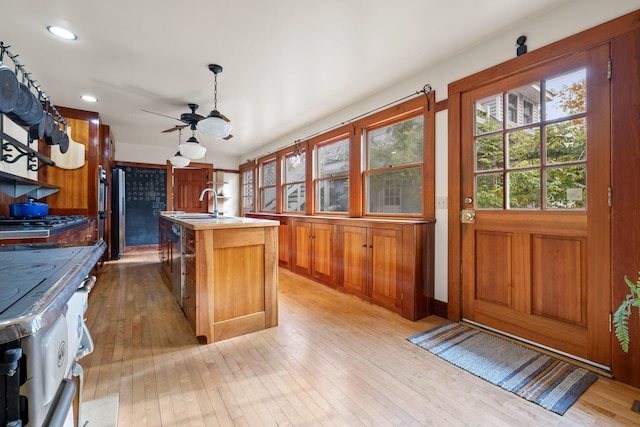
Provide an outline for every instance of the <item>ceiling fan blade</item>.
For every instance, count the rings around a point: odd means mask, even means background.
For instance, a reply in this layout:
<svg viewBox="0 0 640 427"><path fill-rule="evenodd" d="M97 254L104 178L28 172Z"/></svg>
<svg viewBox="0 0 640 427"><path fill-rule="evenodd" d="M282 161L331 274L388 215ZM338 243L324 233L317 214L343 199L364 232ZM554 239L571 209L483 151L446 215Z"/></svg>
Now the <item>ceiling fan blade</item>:
<svg viewBox="0 0 640 427"><path fill-rule="evenodd" d="M229 122L231 121L225 116L226 115L220 114L220 115L221 117L224 121Z"/></svg>
<svg viewBox="0 0 640 427"><path fill-rule="evenodd" d="M160 132L163 133L167 133L172 132L176 130L182 129L188 126L189 125L178 125L174 127Z"/></svg>
<svg viewBox="0 0 640 427"><path fill-rule="evenodd" d="M172 119L179 121L181 121L180 119L170 116L159 113L146 110L142 109L141 110L141 111L156 115Z"/></svg>
<svg viewBox="0 0 640 427"><path fill-rule="evenodd" d="M229 140L234 136L231 134L226 137L222 139L226 140Z"/></svg>

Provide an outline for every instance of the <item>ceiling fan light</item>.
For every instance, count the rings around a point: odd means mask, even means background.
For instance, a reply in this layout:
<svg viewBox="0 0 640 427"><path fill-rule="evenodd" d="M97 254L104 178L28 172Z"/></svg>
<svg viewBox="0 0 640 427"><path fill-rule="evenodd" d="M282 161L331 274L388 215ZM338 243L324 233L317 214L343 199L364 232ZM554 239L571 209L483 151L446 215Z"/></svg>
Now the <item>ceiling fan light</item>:
<svg viewBox="0 0 640 427"><path fill-rule="evenodd" d="M174 167L180 168L188 166L190 164L190 160L186 157L181 155L178 151L174 156L170 157L169 160Z"/></svg>
<svg viewBox="0 0 640 427"><path fill-rule="evenodd" d="M183 156L189 159L193 160L200 159L204 156L207 151L205 147L200 144L196 142L187 142L179 145L179 153Z"/></svg>
<svg viewBox="0 0 640 427"><path fill-rule="evenodd" d="M197 128L204 134L212 137L215 139L223 139L229 136L232 129L230 124L221 118L217 117L212 117L210 116L198 122Z"/></svg>

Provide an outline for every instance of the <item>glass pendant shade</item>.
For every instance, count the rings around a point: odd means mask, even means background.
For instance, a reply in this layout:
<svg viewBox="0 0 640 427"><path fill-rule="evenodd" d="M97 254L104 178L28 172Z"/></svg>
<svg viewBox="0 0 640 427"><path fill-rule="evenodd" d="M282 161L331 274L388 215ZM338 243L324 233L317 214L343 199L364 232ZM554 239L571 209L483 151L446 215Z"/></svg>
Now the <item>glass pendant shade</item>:
<svg viewBox="0 0 640 427"><path fill-rule="evenodd" d="M216 139L223 139L229 136L232 129L230 124L221 118L209 115L210 116L198 122L198 129L203 133Z"/></svg>
<svg viewBox="0 0 640 427"><path fill-rule="evenodd" d="M199 159L203 157L207 151L205 147L200 144L194 137L190 137L185 144L179 144L179 151L181 155L189 159L194 160Z"/></svg>
<svg viewBox="0 0 640 427"><path fill-rule="evenodd" d="M181 155L179 151L173 156L172 157L168 159L174 167L176 167L180 168L185 167L189 165L190 161L191 160L186 157Z"/></svg>

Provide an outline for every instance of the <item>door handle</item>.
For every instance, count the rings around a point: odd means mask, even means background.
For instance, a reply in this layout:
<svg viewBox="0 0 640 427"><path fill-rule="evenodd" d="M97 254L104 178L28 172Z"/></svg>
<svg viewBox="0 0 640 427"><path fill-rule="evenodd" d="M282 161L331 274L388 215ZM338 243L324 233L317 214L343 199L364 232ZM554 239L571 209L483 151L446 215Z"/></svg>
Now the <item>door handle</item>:
<svg viewBox="0 0 640 427"><path fill-rule="evenodd" d="M460 215L461 219L461 223L466 224L471 224L475 223L475 210L471 209L463 209Z"/></svg>

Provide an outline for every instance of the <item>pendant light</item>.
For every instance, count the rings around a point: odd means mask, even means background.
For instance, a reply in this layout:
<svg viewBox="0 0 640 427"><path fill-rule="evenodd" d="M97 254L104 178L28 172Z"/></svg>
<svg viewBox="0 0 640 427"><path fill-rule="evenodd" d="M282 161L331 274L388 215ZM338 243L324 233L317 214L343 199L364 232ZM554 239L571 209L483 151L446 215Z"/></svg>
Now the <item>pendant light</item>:
<svg viewBox="0 0 640 427"><path fill-rule="evenodd" d="M183 156L189 159L194 160L202 158L206 154L207 149L199 143L193 134L184 144L179 144L179 153Z"/></svg>
<svg viewBox="0 0 640 427"><path fill-rule="evenodd" d="M172 166L180 168L188 166L190 162L190 159L186 157L181 155L180 151L178 151L175 155L169 158L169 160L172 165ZM179 146L182 145L181 141L181 137L182 129L178 127L179 134L178 132L179 138Z"/></svg>
<svg viewBox="0 0 640 427"><path fill-rule="evenodd" d="M223 68L219 65L215 64L209 64L209 70L214 73L214 108L206 118L198 122L197 128L203 133L216 139L230 139L231 127L228 119L217 110L217 75L222 72Z"/></svg>
<svg viewBox="0 0 640 427"><path fill-rule="evenodd" d="M172 165L173 166L177 168L181 168L185 167L189 165L190 161L191 160L186 157L181 155L180 151L178 151L175 155L169 158L169 160Z"/></svg>

